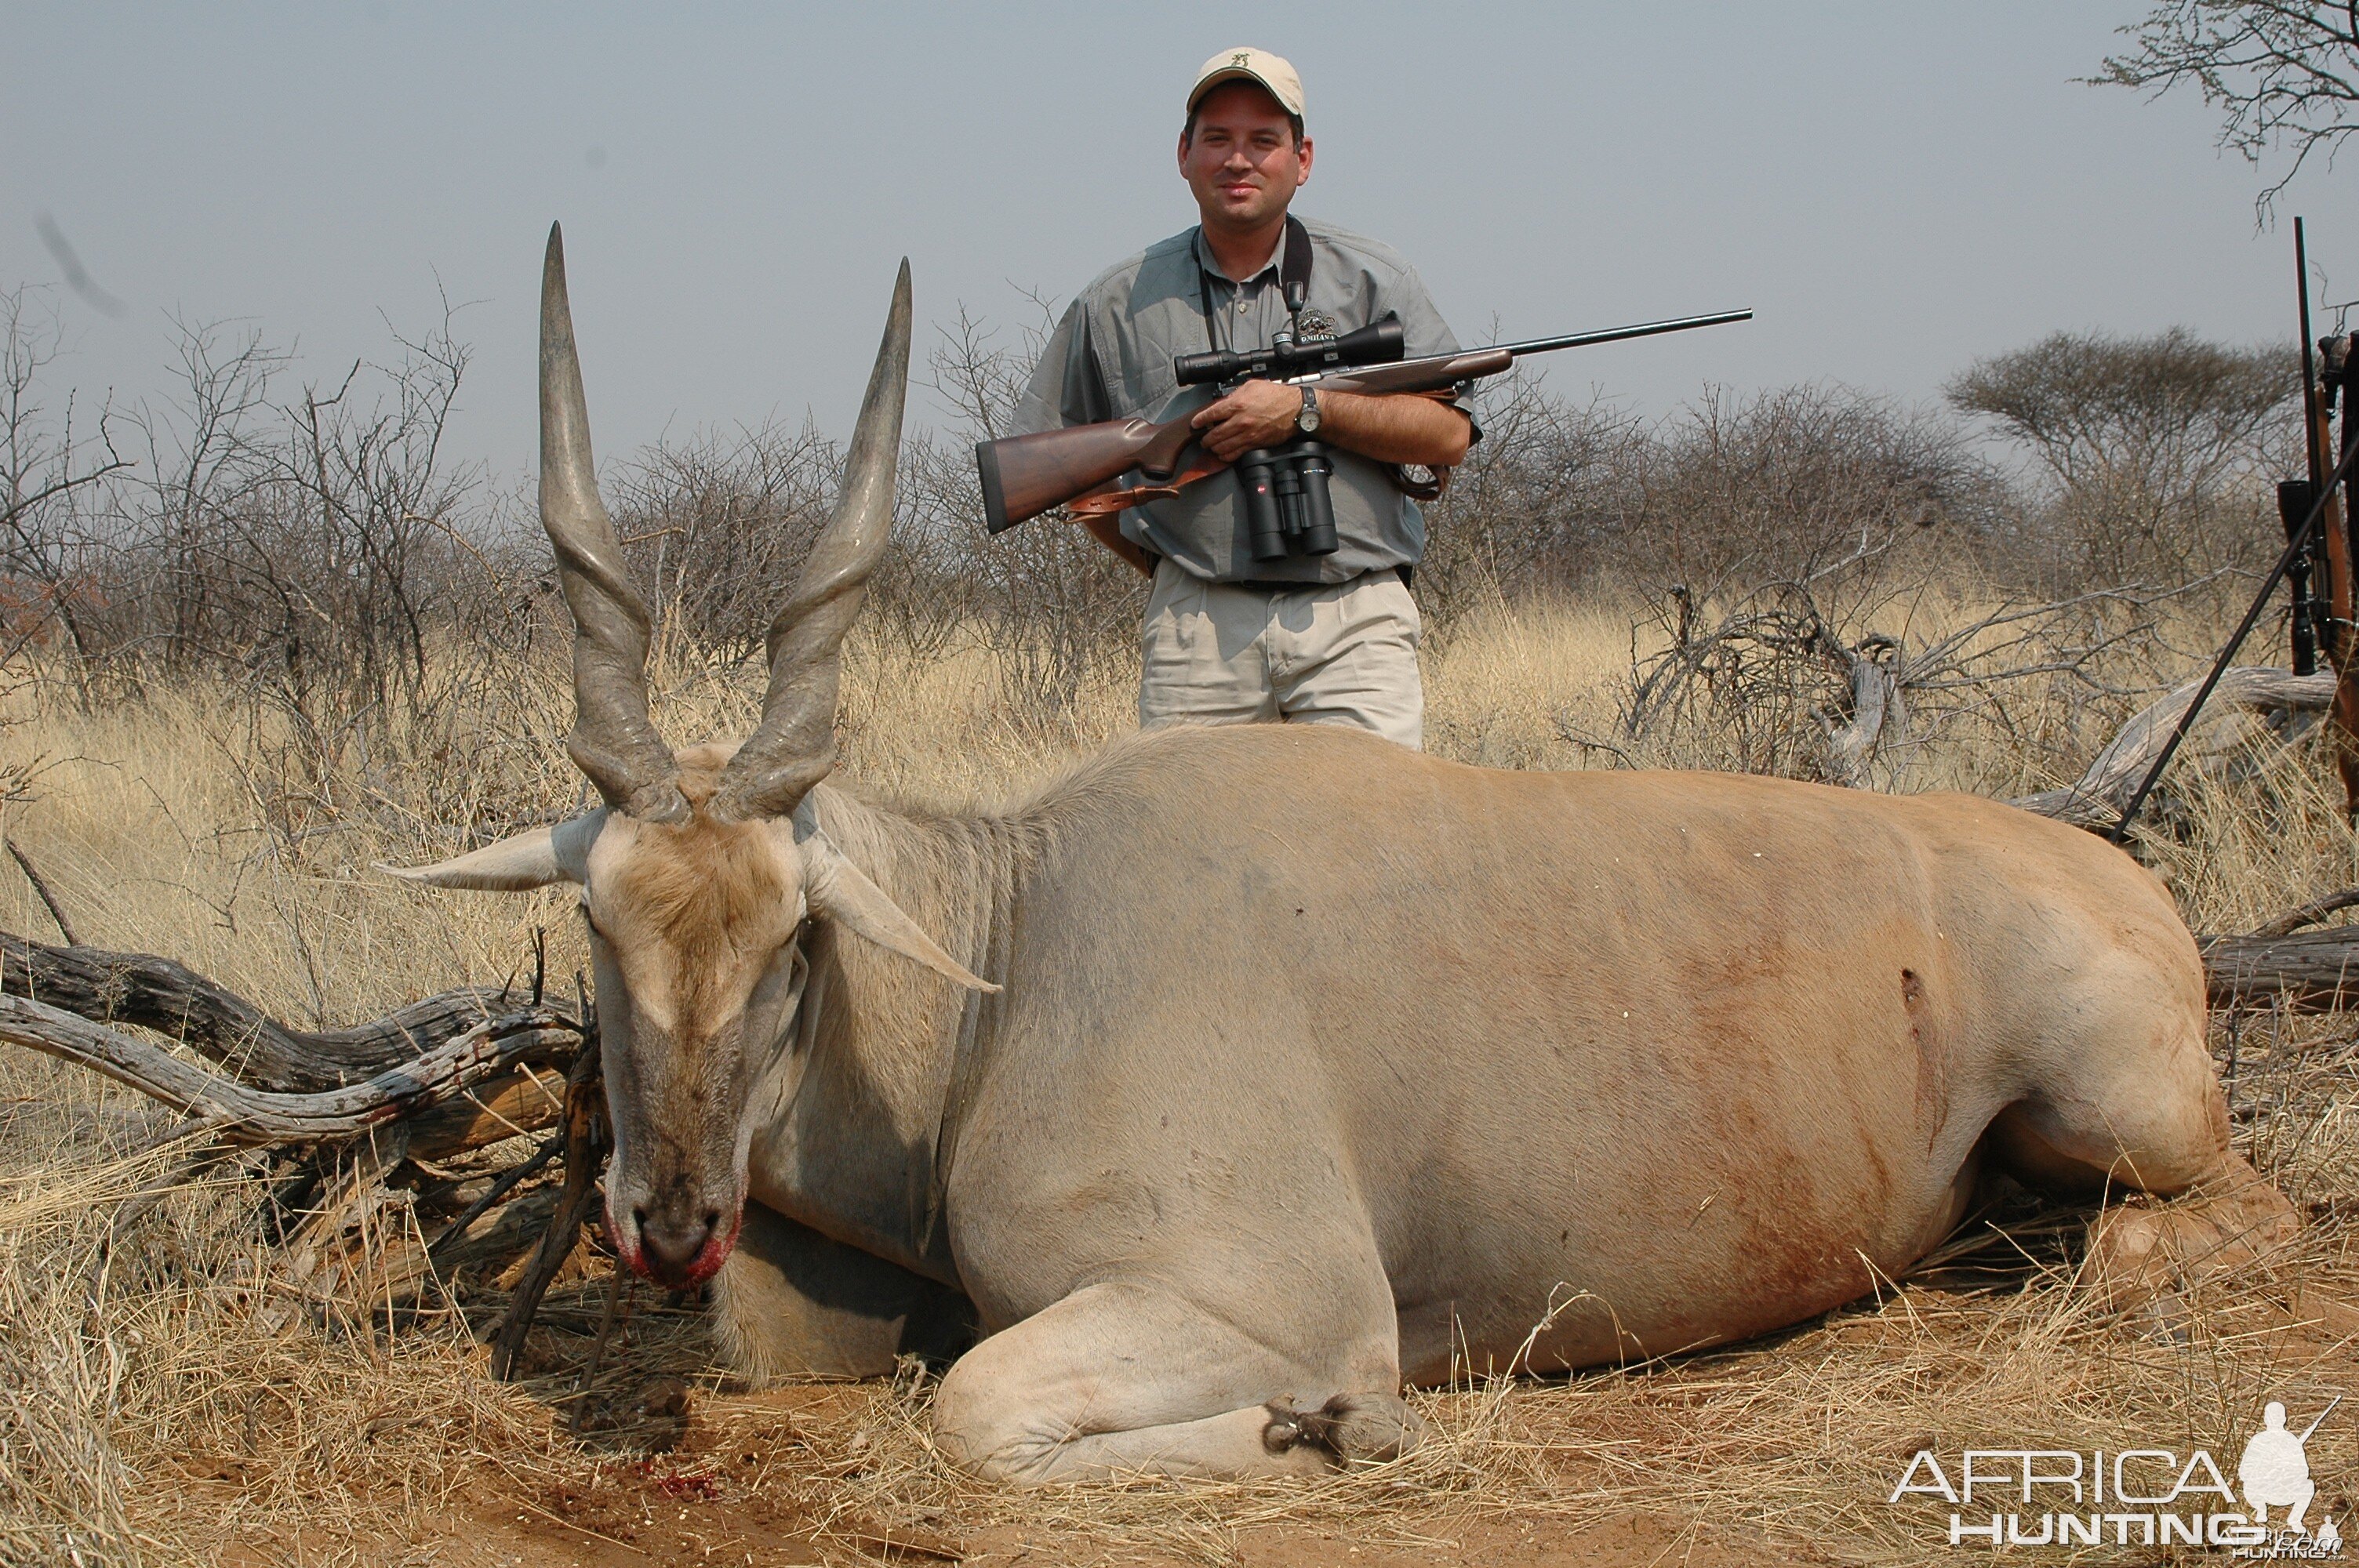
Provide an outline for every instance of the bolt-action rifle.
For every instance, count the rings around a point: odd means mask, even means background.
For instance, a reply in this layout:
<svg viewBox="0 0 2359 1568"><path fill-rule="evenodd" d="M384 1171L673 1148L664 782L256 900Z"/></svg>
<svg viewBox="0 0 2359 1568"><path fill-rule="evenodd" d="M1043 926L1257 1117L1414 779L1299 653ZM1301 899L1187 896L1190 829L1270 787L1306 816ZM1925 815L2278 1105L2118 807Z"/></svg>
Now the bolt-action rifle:
<svg viewBox="0 0 2359 1568"><path fill-rule="evenodd" d="M997 534L1062 504L1077 516L1106 515L1144 502L1175 497L1182 487L1231 467L1195 443L1190 411L1160 423L1141 418L1107 421L982 442L975 448L988 528ZM1175 357L1175 373L1182 385L1265 379L1362 395L1430 394L1504 372L1523 356L1747 320L1754 313L1743 309L1495 346L1416 359L1404 359L1400 324L1389 319L1343 336L1284 341L1266 349L1188 354ZM1139 482L1121 482L1135 471Z"/></svg>

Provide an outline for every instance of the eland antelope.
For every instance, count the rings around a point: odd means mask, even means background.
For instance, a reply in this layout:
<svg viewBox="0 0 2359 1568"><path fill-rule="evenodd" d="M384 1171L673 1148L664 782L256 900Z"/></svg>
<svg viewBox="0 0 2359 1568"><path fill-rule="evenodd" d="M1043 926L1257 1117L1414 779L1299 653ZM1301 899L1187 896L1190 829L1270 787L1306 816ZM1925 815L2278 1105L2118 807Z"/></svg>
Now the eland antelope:
<svg viewBox="0 0 2359 1568"><path fill-rule="evenodd" d="M1418 1431L1402 1388L1483 1370L1560 1369L1720 1343L1797 1323L1903 1272L1961 1219L1979 1174L2006 1171L2050 1191L2192 1193L2190 1203L2101 1214L2090 1266L2125 1290L2245 1260L2293 1229L2290 1206L2231 1150L2196 949L2165 890L2125 855L2085 833L1964 795L1893 797L1741 775L1484 771L1324 726L1177 728L1132 738L996 814L915 815L829 784L841 643L887 537L912 322L906 262L849 454L841 503L772 626L764 715L744 743L670 751L651 722L644 668L650 624L597 492L558 233L550 233L541 315L542 509L575 629L573 758L604 801L597 811L404 874L441 888L578 887L593 953L613 1146L606 1223L626 1265L674 1288L712 1280L724 1346L746 1376L878 1374L910 1346L955 1352L931 1412L943 1452L985 1475L1030 1483L1149 1471L1223 1477L1299 1472L1399 1451Z"/></svg>

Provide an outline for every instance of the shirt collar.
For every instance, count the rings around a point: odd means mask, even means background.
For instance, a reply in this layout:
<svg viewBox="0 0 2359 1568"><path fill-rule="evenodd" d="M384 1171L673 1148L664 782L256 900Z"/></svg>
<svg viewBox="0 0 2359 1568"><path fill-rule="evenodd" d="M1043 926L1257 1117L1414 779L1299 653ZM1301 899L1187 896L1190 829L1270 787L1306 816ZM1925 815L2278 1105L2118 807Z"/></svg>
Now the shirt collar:
<svg viewBox="0 0 2359 1568"><path fill-rule="evenodd" d="M1201 271L1215 282L1231 282L1212 253L1202 229L1201 225L1196 228L1194 240L1196 259ZM1284 230L1281 229L1278 240L1266 262L1241 282L1251 283L1277 271L1284 246Z"/></svg>

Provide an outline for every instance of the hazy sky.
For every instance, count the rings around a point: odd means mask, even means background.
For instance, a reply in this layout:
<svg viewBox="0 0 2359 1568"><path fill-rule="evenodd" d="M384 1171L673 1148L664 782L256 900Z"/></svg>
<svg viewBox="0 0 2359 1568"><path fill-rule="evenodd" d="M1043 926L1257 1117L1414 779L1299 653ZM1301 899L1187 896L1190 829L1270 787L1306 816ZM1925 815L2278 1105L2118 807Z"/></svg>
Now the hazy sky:
<svg viewBox="0 0 2359 1568"><path fill-rule="evenodd" d="M476 351L451 443L506 476L533 460L533 306L545 226L563 220L594 427L604 455L696 426L804 416L844 432L878 333L896 258L911 256L921 326L969 309L1009 327L1032 312L1021 289L1063 299L1103 265L1193 221L1171 151L1191 70L1215 49L1250 41L1289 56L1302 70L1319 164L1297 207L1391 242L1416 264L1462 338L1523 337L1749 304L1756 323L1559 357L1549 384L1665 411L1714 381L1739 389L1823 379L1920 398L1967 361L2062 328L2145 331L2180 322L2223 339L2291 338L2290 224L2256 233L2252 202L2266 178L2212 147L2215 119L2199 102L2081 86L2144 0L1821 4L832 6L29 5L15 0L0 115L0 287L47 285L70 332L57 383L132 400L168 393L171 320L246 319L302 350L301 373L323 380L439 320L438 287ZM2307 214L2332 298L2359 295L2359 189L2322 167L2295 186L2282 211ZM111 318L69 288L39 227L46 213L122 314Z"/></svg>

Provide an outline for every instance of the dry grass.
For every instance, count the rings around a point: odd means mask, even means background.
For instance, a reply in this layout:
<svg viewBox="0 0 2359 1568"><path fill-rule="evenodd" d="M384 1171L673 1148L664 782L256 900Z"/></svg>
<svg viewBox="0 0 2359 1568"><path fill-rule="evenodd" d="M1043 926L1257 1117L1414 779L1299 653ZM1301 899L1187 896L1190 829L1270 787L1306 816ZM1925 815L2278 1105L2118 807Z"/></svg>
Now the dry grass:
<svg viewBox="0 0 2359 1568"><path fill-rule="evenodd" d="M2241 1141L2314 1219L2299 1257L2160 1317L2105 1323L2072 1283L2074 1220L2017 1205L1963 1234L1940 1271L1767 1344L1549 1384L1495 1385L1419 1396L1437 1439L1406 1459L1308 1487L1112 1486L1023 1496L974 1486L940 1465L924 1437L925 1380L766 1397L721 1389L696 1318L638 1300L605 1388L671 1368L705 1385L685 1457L642 1468L560 1424L603 1289L594 1278L560 1291L527 1357L548 1375L517 1387L493 1385L458 1311L430 1312L390 1336L361 1315L308 1314L275 1273L254 1217L258 1174L221 1166L126 1228L103 1270L100 1248L116 1205L167 1166L168 1154L135 1152L157 1125L138 1098L22 1053L0 1056L0 1560L45 1563L429 1561L482 1520L575 1544L654 1517L648 1487L759 1498L773 1539L816 1539L803 1554L851 1561L889 1538L1030 1542L1049 1562L1157 1553L1219 1563L1270 1528L1414 1547L1542 1520L1568 1526L1637 1511L1672 1521L1666 1541L1752 1539L1878 1563L1921 1557L1929 1514L1884 1505L1910 1452L1985 1440L2061 1447L2232 1445L2267 1396L2310 1410L2351 1380L2359 1316L2359 1127L2352 1021L2256 1015L2234 1022ZM92 943L172 954L298 1021L368 1016L425 990L511 976L546 925L559 975L583 960L562 900L424 895L370 875L367 864L448 853L454 799L481 825L570 810L581 786L562 766L563 687L543 670L520 692L317 758L225 691L174 691L90 716L22 688L8 708L10 760L44 758L34 801L6 807L5 827L49 874ZM881 790L951 801L1003 795L1130 723L1128 672L1108 667L1050 722L1005 711L997 670L973 652L919 668L855 658L845 695L848 775ZM1436 752L1495 766L1600 767L1632 650L1629 615L1611 605L1473 616L1431 656L1430 731ZM2177 837L2157 852L2198 929L2239 929L2359 875L2318 745L2226 747L2184 775ZM2035 744L1929 752L1902 786L2028 787L2074 774L2121 706L2050 713ZM754 682L672 657L666 714L676 738L730 732L749 716ZM2354 1422L2337 1419L2312 1440L2312 1463L2343 1515L2359 1472ZM48 918L13 870L0 881L0 927L44 935ZM1647 760L1710 763L1690 741Z"/></svg>

